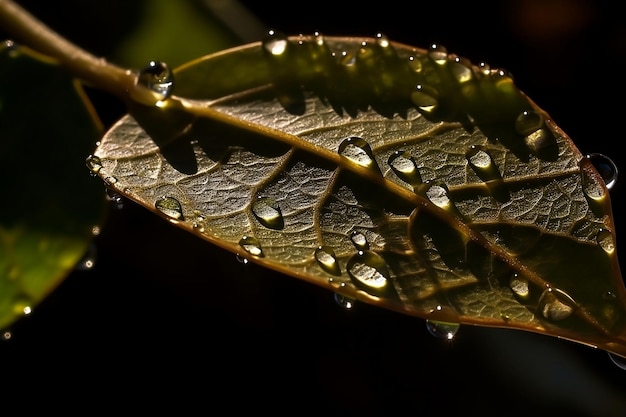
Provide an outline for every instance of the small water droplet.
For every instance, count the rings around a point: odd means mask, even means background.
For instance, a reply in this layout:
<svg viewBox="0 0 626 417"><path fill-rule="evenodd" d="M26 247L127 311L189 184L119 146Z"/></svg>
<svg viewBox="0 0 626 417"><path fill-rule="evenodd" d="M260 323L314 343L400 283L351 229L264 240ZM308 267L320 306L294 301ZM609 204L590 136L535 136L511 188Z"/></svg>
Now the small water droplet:
<svg viewBox="0 0 626 417"><path fill-rule="evenodd" d="M604 180L607 189L611 190L614 186L617 180L618 174L618 169L615 163L608 157L602 154L598 153L591 153L586 155L586 157L592 164Z"/></svg>
<svg viewBox="0 0 626 417"><path fill-rule="evenodd" d="M353 244L356 249L361 251L368 250L369 248L369 243L364 233L363 233L359 231L353 231L351 234L350 238Z"/></svg>
<svg viewBox="0 0 626 417"><path fill-rule="evenodd" d="M420 61L420 56L410 56L408 59L409 68L414 72L416 73L420 73L423 71L424 67L421 60Z"/></svg>
<svg viewBox="0 0 626 417"><path fill-rule="evenodd" d="M446 47L442 45L436 44L438 43L434 43L429 46L428 51L428 55L432 61L440 65L445 65L448 60L448 52Z"/></svg>
<svg viewBox="0 0 626 417"><path fill-rule="evenodd" d="M404 181L410 184L415 188L422 184L422 178L414 158L406 151L399 150L392 153L388 160L388 164L397 176Z"/></svg>
<svg viewBox="0 0 626 417"><path fill-rule="evenodd" d="M439 321L426 319L426 325L427 329L430 334L438 338L450 340L454 339L460 328L460 324L458 323Z"/></svg>
<svg viewBox="0 0 626 417"><path fill-rule="evenodd" d="M355 285L360 288L371 294L380 294L387 291L389 286L389 272L385 260L379 255L372 251L367 250L363 251L359 251L349 259L346 268Z"/></svg>
<svg viewBox="0 0 626 417"><path fill-rule="evenodd" d="M102 163L100 158L94 155L89 155L86 159L86 165L87 167L90 171L94 175L98 173L102 167Z"/></svg>
<svg viewBox="0 0 626 417"><path fill-rule="evenodd" d="M519 114L515 122L515 131L524 137L525 143L530 152L536 155L540 154L555 143L553 134L546 128L543 116L538 112L531 110L525 110Z"/></svg>
<svg viewBox="0 0 626 417"><path fill-rule="evenodd" d="M600 229L596 236L596 241L601 248L608 254L612 254L615 250L615 246L613 236L609 230L605 229Z"/></svg>
<svg viewBox="0 0 626 417"><path fill-rule="evenodd" d="M449 66L451 72L453 76L458 82L462 84L471 81L474 77L473 72L471 68L471 62L463 58L456 56L454 56L451 61L451 63Z"/></svg>
<svg viewBox="0 0 626 417"><path fill-rule="evenodd" d="M315 251L314 255L319 266L325 271L331 274L336 275L340 275L341 273L334 250L327 246L319 246Z"/></svg>
<svg viewBox="0 0 626 417"><path fill-rule="evenodd" d="M608 355L613 364L614 364L619 368L623 370L626 370L626 358L622 356L620 356L611 352L607 352Z"/></svg>
<svg viewBox="0 0 626 417"><path fill-rule="evenodd" d="M107 200L111 202L114 206L117 209L121 210L124 206L124 197L118 192L111 188L106 188L106 196Z"/></svg>
<svg viewBox="0 0 626 417"><path fill-rule="evenodd" d="M351 310L354 307L355 301L353 298L349 297L336 293L334 295L334 299L337 304L343 308L347 310Z"/></svg>
<svg viewBox="0 0 626 417"><path fill-rule="evenodd" d="M240 263L245 265L249 263L249 260L240 254L236 254L236 261Z"/></svg>
<svg viewBox="0 0 626 417"><path fill-rule="evenodd" d="M518 134L523 135L527 135L541 128L544 124L544 120L542 115L535 111L526 110L519 114L515 122L515 129Z"/></svg>
<svg viewBox="0 0 626 417"><path fill-rule="evenodd" d="M95 267L97 254L97 248L95 244L90 244L86 252L76 266L75 269L79 271L87 271L92 269Z"/></svg>
<svg viewBox="0 0 626 417"><path fill-rule="evenodd" d="M520 298L525 299L529 298L530 290L528 281L524 278L519 277L516 272L510 279L509 286L515 295Z"/></svg>
<svg viewBox="0 0 626 417"><path fill-rule="evenodd" d="M593 169L587 164L591 164L590 159L585 158L580 161L582 184L583 191L590 201L594 201L600 203L603 201L606 196L605 188L601 182L604 182Z"/></svg>
<svg viewBox="0 0 626 417"><path fill-rule="evenodd" d="M284 34L280 32L274 30L270 30L265 37L262 42L263 47L267 52L273 56L280 56L284 54L287 50L288 44L288 37Z"/></svg>
<svg viewBox="0 0 626 417"><path fill-rule="evenodd" d="M561 290L553 288L547 288L542 294L538 303L538 310L544 318L554 321L559 321L570 317L576 306L575 302L568 294Z"/></svg>
<svg viewBox="0 0 626 417"><path fill-rule="evenodd" d="M158 61L151 61L139 72L138 83L141 85L145 86L153 92L157 101L163 101L170 97L172 93L174 85L173 75L166 63Z"/></svg>
<svg viewBox="0 0 626 417"><path fill-rule="evenodd" d="M376 41L376 42L380 47L385 48L389 47L391 45L387 36L381 33L377 33L375 37Z"/></svg>
<svg viewBox="0 0 626 417"><path fill-rule="evenodd" d="M118 181L116 177L112 176L109 176L105 177L103 181L104 181L105 185L110 186L116 184Z"/></svg>
<svg viewBox="0 0 626 417"><path fill-rule="evenodd" d="M411 94L411 99L414 105L420 110L426 113L432 113L436 111L438 107L439 103L438 94L434 89L418 84L415 89Z"/></svg>
<svg viewBox="0 0 626 417"><path fill-rule="evenodd" d="M264 257L264 254L259 241L255 237L249 236L245 236L240 239L239 244L245 251L254 256L260 257Z"/></svg>
<svg viewBox="0 0 626 417"><path fill-rule="evenodd" d="M184 220L184 218L181 204L178 200L172 197L165 196L155 201L155 208L173 220L180 221Z"/></svg>
<svg viewBox="0 0 626 417"><path fill-rule="evenodd" d="M434 204L439 207L443 209L448 209L452 208L452 203L449 197L447 188L441 185L431 185L426 191L426 197Z"/></svg>
<svg viewBox="0 0 626 417"><path fill-rule="evenodd" d="M366 141L359 137L353 136L343 140L339 146L338 151L340 155L358 165L370 169L376 170L380 172L372 151L369 144Z"/></svg>
<svg viewBox="0 0 626 417"><path fill-rule="evenodd" d="M284 228L284 219L279 204L273 198L267 197L259 197L253 201L251 209L253 213L262 225L269 228L278 230Z"/></svg>

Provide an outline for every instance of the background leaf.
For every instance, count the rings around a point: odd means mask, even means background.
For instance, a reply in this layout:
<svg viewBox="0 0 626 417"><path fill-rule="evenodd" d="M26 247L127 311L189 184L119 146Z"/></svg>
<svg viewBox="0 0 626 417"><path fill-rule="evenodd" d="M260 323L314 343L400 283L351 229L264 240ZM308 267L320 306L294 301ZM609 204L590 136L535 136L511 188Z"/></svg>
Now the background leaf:
<svg viewBox="0 0 626 417"><path fill-rule="evenodd" d="M621 416L624 410L623 371L614 366L602 352L529 333L463 327L452 343L435 339L425 331L423 321L363 305L346 313L331 300L327 291L237 260L232 255L172 226L128 201L121 210L113 209L98 241L99 257L95 268L88 273L74 273L30 317L15 328L12 343L0 345L2 356L13 358L3 369L13 378L4 393L47 392L58 383L55 374L69 375L63 390L71 389L89 399L114 406L136 401L137 382L162 394L159 407L170 402L182 406L175 390L188 389L187 404L206 407L206 400L238 410L247 405L233 404L228 393L243 392L261 409L293 411L292 403L277 399L276 392L319 412L382 413L433 415L443 412L500 416L505 409L512 415L528 415L539 410L590 416ZM605 105L608 92L620 96L624 86L593 77L594 57L601 56L605 68L620 68L625 55L616 5L581 2L533 2L441 3L387 3L374 11L359 2L347 1L343 12L330 2L318 2L304 13L286 10L284 4L245 2L269 27L279 28L288 33L311 33L317 29L325 34L370 36L380 30L394 40L422 46L437 41L473 60L507 68L515 75L516 83L550 113L584 152L599 152L611 156L620 167L623 163L613 121L621 119L621 107ZM127 9L142 2L109 2L104 9L98 4L63 0L39 14L45 20L54 19L63 33L78 33L73 39L80 45L106 45L86 48L108 56L126 27L141 18ZM126 109L105 99L98 101L100 111L110 123L123 115ZM101 384L104 375L116 380L117 397L89 388ZM623 212L622 181L611 191L614 213ZM203 385L186 378L190 368L212 382L210 395ZM76 13L85 19L68 19L77 4L98 9L98 13ZM85 366L85 352L109 352ZM64 395L57 398L64 408L75 403ZM548 11L550 23L536 17ZM267 375L274 375L274 384L268 384ZM112 27L109 12L115 16L116 25ZM456 388L451 399L451 380ZM113 6L122 3L123 12Z"/></svg>
<svg viewBox="0 0 626 417"><path fill-rule="evenodd" d="M102 128L89 107L83 93L79 92L70 75L52 63L46 62L22 48L8 44L0 49L0 79L6 80L0 91L0 130L2 138L2 151L0 155L0 174L4 179L2 189L4 200L0 217L0 272L0 329L6 330L17 319L28 314L69 274L76 268L90 268L92 264L80 265L81 258L91 263L97 255L89 250L95 228L101 224L106 206L102 188L90 178L84 176L84 162L80 162L85 153L99 138ZM53 164L62 167L55 175L49 175L46 170Z"/></svg>

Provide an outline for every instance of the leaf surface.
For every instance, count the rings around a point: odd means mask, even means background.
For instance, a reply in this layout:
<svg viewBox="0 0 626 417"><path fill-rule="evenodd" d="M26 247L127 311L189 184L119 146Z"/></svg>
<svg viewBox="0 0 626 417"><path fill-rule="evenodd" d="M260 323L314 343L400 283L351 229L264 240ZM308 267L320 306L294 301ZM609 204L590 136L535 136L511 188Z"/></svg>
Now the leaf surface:
<svg viewBox="0 0 626 417"><path fill-rule="evenodd" d="M314 36L283 37L275 32L264 41L204 57L176 69L172 97L158 84L153 105L131 104L130 113L109 130L95 151L95 170L110 187L192 233L249 260L331 290L348 299L358 300L448 326L466 324L520 329L565 338L626 356L626 296L615 253L615 235L608 188L593 164L547 114L518 89L507 72L468 62L436 44L425 49L389 42L383 35L372 38L346 38Z"/></svg>
<svg viewBox="0 0 626 417"><path fill-rule="evenodd" d="M0 211L0 329L7 329L17 320L32 311L77 265L86 256L93 237L93 227L100 224L106 206L102 187L85 173L84 158L101 134L102 129L71 77L60 67L25 48L6 43L0 49L0 78L4 81L0 90L0 176L4 179L2 186L3 203ZM52 176L49 171L51 166L58 167Z"/></svg>

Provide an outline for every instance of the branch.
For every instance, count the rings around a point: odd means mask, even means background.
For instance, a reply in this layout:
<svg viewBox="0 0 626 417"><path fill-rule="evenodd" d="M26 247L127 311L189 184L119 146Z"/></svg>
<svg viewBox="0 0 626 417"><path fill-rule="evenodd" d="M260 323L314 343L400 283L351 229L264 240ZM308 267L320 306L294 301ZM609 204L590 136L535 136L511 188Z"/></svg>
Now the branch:
<svg viewBox="0 0 626 417"><path fill-rule="evenodd" d="M51 57L57 61L75 76L88 84L112 94L126 101L133 96L137 95L137 89L141 88L136 84L137 74L130 70L119 67L89 53L62 37L17 4L11 0L0 0L0 25L15 41L28 47L41 54Z"/></svg>

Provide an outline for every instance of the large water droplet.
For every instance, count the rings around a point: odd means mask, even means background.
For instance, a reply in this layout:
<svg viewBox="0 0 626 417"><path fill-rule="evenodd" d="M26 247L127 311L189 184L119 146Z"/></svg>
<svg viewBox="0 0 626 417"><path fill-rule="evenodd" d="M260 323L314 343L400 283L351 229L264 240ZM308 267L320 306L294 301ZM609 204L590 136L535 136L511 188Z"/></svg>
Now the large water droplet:
<svg viewBox="0 0 626 417"><path fill-rule="evenodd" d="M340 275L341 273L334 250L327 246L319 246L315 251L314 255L319 266L325 271L331 274L336 275Z"/></svg>
<svg viewBox="0 0 626 417"><path fill-rule="evenodd" d="M239 244L246 252L254 256L260 257L264 257L264 254L259 241L255 237L249 236L245 236L240 239Z"/></svg>
<svg viewBox="0 0 626 417"><path fill-rule="evenodd" d="M422 184L422 178L414 158L406 151L399 150L392 153L388 160L388 164L397 176L404 181L410 184L415 188Z"/></svg>
<svg viewBox="0 0 626 417"><path fill-rule="evenodd" d="M427 329L430 334L438 338L449 340L451 340L455 337L458 332L460 328L460 324L458 323L439 321L426 319L426 325Z"/></svg>
<svg viewBox="0 0 626 417"><path fill-rule="evenodd" d="M273 198L267 197L260 197L252 202L252 212L259 221L262 224L266 227L278 230L284 228L284 219L279 205Z"/></svg>
<svg viewBox="0 0 626 417"><path fill-rule="evenodd" d="M615 250L615 245L612 233L606 229L600 229L596 236L596 241L601 248L608 254L613 254Z"/></svg>
<svg viewBox="0 0 626 417"><path fill-rule="evenodd" d="M87 167L90 171L94 175L98 173L102 167L102 163L99 157L98 157L94 155L89 155L86 159L85 163Z"/></svg>
<svg viewBox="0 0 626 417"><path fill-rule="evenodd" d="M611 190L614 186L617 180L618 174L618 169L615 163L608 157L602 154L598 153L591 153L586 155L586 157L592 164L596 169L603 179L607 188L607 189Z"/></svg>
<svg viewBox="0 0 626 417"><path fill-rule="evenodd" d="M155 95L156 101L163 101L170 97L173 91L174 83L173 75L166 63L158 61L150 61L147 66L141 70L138 79L138 83L150 89Z"/></svg>
<svg viewBox="0 0 626 417"><path fill-rule="evenodd" d="M173 220L184 220L184 218L181 204L178 200L172 197L166 197L161 198L155 202L155 208Z"/></svg>
<svg viewBox="0 0 626 417"><path fill-rule="evenodd" d="M384 259L379 255L372 251L367 250L365 251L360 251L349 259L346 268L355 285L360 288L371 294L378 295L387 291L389 287L389 273L387 265Z"/></svg>
<svg viewBox="0 0 626 417"><path fill-rule="evenodd" d="M415 89L410 96L413 103L417 108L423 112L428 113L432 113L436 111L438 107L439 103L438 93L434 89L418 84Z"/></svg>
<svg viewBox="0 0 626 417"><path fill-rule="evenodd" d="M576 307L576 303L568 294L561 290L553 288L547 288L542 294L538 303L538 312L545 318L554 321L559 321L570 317Z"/></svg>
<svg viewBox="0 0 626 417"><path fill-rule="evenodd" d="M377 164L370 146L366 141L359 137L353 136L343 140L339 146L338 151L340 155L358 165L370 169L380 171Z"/></svg>
<svg viewBox="0 0 626 417"><path fill-rule="evenodd" d="M262 42L263 48L270 54L274 56L279 56L283 55L286 51L288 46L288 37L284 34L280 32L274 30L270 30L267 35Z"/></svg>

